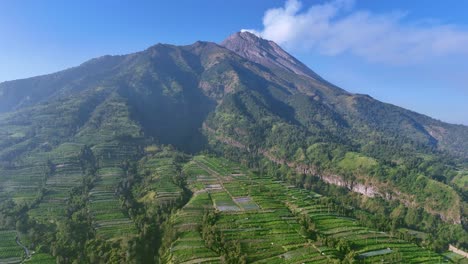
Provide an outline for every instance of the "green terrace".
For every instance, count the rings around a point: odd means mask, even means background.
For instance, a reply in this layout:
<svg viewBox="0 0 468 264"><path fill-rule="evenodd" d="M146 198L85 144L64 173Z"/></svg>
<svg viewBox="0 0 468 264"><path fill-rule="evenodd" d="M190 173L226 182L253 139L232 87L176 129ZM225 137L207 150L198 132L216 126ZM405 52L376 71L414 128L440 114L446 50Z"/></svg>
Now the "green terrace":
<svg viewBox="0 0 468 264"><path fill-rule="evenodd" d="M0 230L0 263L7 264L13 264L20 263L24 257L25 253L22 247L16 243L16 239L17 233L16 231L8 230Z"/></svg>
<svg viewBox="0 0 468 264"><path fill-rule="evenodd" d="M129 241L138 237L141 227L137 228L138 220L125 205L129 194L137 205L142 207L147 216L156 216L167 210L167 221L160 226L163 230L161 257L164 262L175 264L210 263L222 263L228 259L233 263L334 263L350 258L360 263L432 263L465 261L457 255L449 253L440 255L395 236L361 225L358 220L348 216L346 210L335 205L325 196L257 174L234 162L221 158L201 155L190 158L179 156L172 151L166 150L149 153L142 157L138 146L117 141L106 141L92 147L89 154L85 145L74 143L63 144L47 152L34 152L21 158L16 165L1 169L0 185L2 198L11 198L15 201L33 205L26 214L40 223L57 223L67 217L68 204L72 190L88 185L84 190L85 209L90 218L96 238L111 242L120 241ZM16 243L16 231L0 231L0 263L20 263L24 257L24 249ZM25 263L55 263L55 257L42 252L32 255ZM421 236L426 234L407 229L399 231ZM19 234L22 241L29 245L27 234ZM226 252L236 252L238 259L234 259Z"/></svg>
<svg viewBox="0 0 468 264"><path fill-rule="evenodd" d="M304 238L300 233L300 228L298 223L285 205L278 201L266 202L270 199L268 192L255 191L260 187L254 179L236 165L223 159L215 159L202 156L196 156L193 162L188 163L184 169L190 182L190 186L193 190L194 194L191 200L170 219L177 231L177 235L166 257L169 263L220 263L220 254L207 246L200 231L204 215L208 211L215 211L219 213L219 217L216 222L216 227L221 233L225 242L233 241L240 242L243 253L247 255L248 262L263 263L281 263L288 262L307 263L311 261L315 263L326 263L328 258Z"/></svg>
<svg viewBox="0 0 468 264"><path fill-rule="evenodd" d="M413 244L392 236L386 233L373 230L359 225L357 220L347 217L339 212L335 211L329 206L320 201L320 198L312 198L306 191L293 188L289 188L287 194L290 208L300 214L305 214L309 216L318 231L328 240L330 244L334 244L341 240L347 241L358 255L361 260L367 263L374 263L382 260L393 261L401 261L411 263L438 263L442 258L442 256Z"/></svg>
<svg viewBox="0 0 468 264"><path fill-rule="evenodd" d="M36 253L38 254L33 254L30 259L27 260L23 263L32 264L55 264L56 262L56 258L48 254L42 253Z"/></svg>
<svg viewBox="0 0 468 264"><path fill-rule="evenodd" d="M174 183L174 177L178 174L176 165L174 161L171 157L146 157L140 160L139 172L146 175L145 180L145 185L142 190L138 190L145 194L138 200L146 204L150 204L153 200L160 204L173 203L181 198L182 194L182 189Z"/></svg>
<svg viewBox="0 0 468 264"><path fill-rule="evenodd" d="M61 145L48 154L48 161L52 167L50 173L47 177L43 186L44 190L43 196L38 205L28 212L30 216L42 222L56 221L66 216L66 202L70 195L70 191L75 187L79 187L83 184L84 174L84 169L81 163L81 156L84 145L71 143Z"/></svg>
<svg viewBox="0 0 468 264"><path fill-rule="evenodd" d="M122 180L125 172L120 168L114 167L100 168L96 173L96 179L94 185L89 194L89 212L93 220L94 227L96 231L97 236L106 239L114 239L122 237L130 237L135 235L136 231L134 224L126 214L121 204L120 198L116 193L118 185Z"/></svg>
<svg viewBox="0 0 468 264"><path fill-rule="evenodd" d="M357 220L346 216L345 212L327 202L327 198L313 192L293 187L267 177L261 177L232 162L223 159L197 155L191 162L187 163L183 169L193 194L189 202L169 219L176 231L165 257L168 263L219 263L221 256L218 249L208 246L201 231L205 215L209 212L216 212L217 217L214 225L222 238L224 244L238 244L248 263L329 263L345 257L341 245L348 246L353 253L353 258L360 263L438 263L444 260L443 256L388 234L362 226ZM307 216L313 224L318 236L316 240L310 239L301 224L301 218Z"/></svg>
<svg viewBox="0 0 468 264"><path fill-rule="evenodd" d="M135 236L137 232L135 224L128 215L126 210L122 205L122 200L118 190L120 184L123 182L127 172L124 169L125 163L134 160L138 157L138 151L137 146L117 141L107 141L91 147L96 164L97 169L95 173L95 178L90 191L88 201L89 213L92 219L94 228L96 232L96 236L105 240L117 240L123 238L130 238Z"/></svg>

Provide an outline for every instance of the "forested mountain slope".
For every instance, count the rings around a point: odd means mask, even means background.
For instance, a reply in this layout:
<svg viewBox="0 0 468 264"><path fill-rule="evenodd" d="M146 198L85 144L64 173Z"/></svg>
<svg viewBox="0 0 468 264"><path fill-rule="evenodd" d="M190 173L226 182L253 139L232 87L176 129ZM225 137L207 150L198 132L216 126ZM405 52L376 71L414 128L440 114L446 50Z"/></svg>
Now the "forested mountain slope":
<svg viewBox="0 0 468 264"><path fill-rule="evenodd" d="M17 230L24 239L39 247L38 251L51 254L63 263L118 260L139 261L147 263L172 256L157 253L175 238L166 238L172 220L179 220L171 212L184 206L196 193L198 186L192 186L182 168L192 160L190 154L207 151L238 161L262 176L305 189L310 189L332 198L327 202L341 208L358 208L366 213L351 216L359 219L364 226L375 220L383 224L372 228L384 230L407 228L432 236L419 239L442 252L449 242L466 248L468 239L466 231L468 126L448 124L396 106L380 102L367 95L352 94L329 83L271 41L261 39L247 32L238 32L219 44L201 41L185 46L158 44L135 54L95 58L76 67L48 75L0 83L0 230ZM346 254L342 252L335 255L343 260Z"/></svg>

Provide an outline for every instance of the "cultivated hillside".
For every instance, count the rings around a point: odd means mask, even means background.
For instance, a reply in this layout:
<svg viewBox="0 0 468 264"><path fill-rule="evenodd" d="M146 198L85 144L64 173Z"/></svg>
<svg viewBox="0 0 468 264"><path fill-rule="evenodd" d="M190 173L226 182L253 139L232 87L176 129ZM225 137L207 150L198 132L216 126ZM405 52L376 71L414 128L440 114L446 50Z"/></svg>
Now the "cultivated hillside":
<svg viewBox="0 0 468 264"><path fill-rule="evenodd" d="M103 259L122 257L121 252L133 247L152 256L171 258L157 253L166 247L165 242L175 238L162 238L163 224L176 217L171 210L184 206L200 189L183 174L182 167L194 162L188 154L206 151L240 162L262 176L281 181L285 186L274 186L274 190L286 190L288 185L315 191L331 198L320 203L334 204L343 211L359 208L363 214L344 214L365 221L383 223L372 228L383 230L409 228L426 234L433 248L441 250L450 242L465 248L468 240L464 226L466 222L467 189L468 127L448 124L396 106L378 101L367 95L353 94L329 83L273 42L259 38L249 32L239 32L232 35L220 44L200 41L186 46L158 44L140 52L119 56L105 56L88 61L79 66L48 75L0 83L0 229L16 229L24 233L35 232L28 239L45 246L43 250L56 256L64 263L92 258L78 253L86 248L91 252L108 249L113 253ZM289 196L285 210L299 210ZM231 179L228 173L217 179L224 184ZM263 179L255 178L254 186L261 185ZM337 257L343 259L345 254L337 253ZM150 263L149 259L138 259Z"/></svg>

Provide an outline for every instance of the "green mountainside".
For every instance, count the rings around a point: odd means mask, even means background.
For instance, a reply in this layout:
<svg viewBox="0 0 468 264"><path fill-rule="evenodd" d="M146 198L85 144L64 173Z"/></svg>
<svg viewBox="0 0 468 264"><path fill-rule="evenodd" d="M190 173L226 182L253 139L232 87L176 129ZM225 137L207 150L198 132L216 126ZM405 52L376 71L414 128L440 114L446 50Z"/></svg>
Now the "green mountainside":
<svg viewBox="0 0 468 264"><path fill-rule="evenodd" d="M468 126L448 124L396 106L380 102L367 95L353 94L329 83L275 44L247 32L234 33L222 43L199 42L186 46L158 44L143 51L127 55L95 58L76 67L48 75L0 83L0 263L18 263L25 259L27 263L371 263L383 261L390 263L431 263L464 261L458 255L445 253L449 244L468 250L467 218L468 184Z"/></svg>

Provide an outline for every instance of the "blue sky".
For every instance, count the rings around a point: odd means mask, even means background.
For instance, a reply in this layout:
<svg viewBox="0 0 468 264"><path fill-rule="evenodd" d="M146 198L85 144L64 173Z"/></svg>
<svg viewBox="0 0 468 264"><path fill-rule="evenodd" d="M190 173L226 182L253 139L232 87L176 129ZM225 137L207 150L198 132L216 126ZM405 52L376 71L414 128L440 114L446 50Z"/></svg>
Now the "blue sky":
<svg viewBox="0 0 468 264"><path fill-rule="evenodd" d="M212 0L154 1L98 1L90 0L72 1L50 0L46 1L21 0L17 1L0 1L0 82L54 72L77 65L91 58L107 54L124 54L141 50L156 43L189 44L198 40L221 41L231 33L244 29L249 29L266 38L274 40L326 79L351 92L368 94L382 101L398 105L448 122L468 124L468 19L466 15L468 1L447 1L399 0L385 1L363 0L308 1L304 0L273 1L269 0L249 1L245 0L227 1Z"/></svg>

